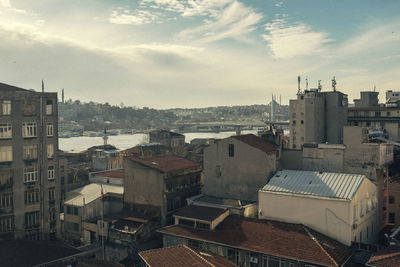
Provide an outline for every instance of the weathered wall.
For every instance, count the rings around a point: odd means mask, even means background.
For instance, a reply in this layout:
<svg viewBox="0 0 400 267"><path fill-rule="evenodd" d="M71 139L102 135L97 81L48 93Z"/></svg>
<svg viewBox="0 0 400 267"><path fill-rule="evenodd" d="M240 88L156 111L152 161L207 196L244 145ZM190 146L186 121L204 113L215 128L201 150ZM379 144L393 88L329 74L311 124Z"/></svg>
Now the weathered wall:
<svg viewBox="0 0 400 267"><path fill-rule="evenodd" d="M204 184L203 193L210 196L256 201L258 190L266 184L269 178L277 169L276 155L275 152L268 154L258 149L244 143L234 138L226 138L215 143L204 149ZM229 157L229 144L234 144L234 157ZM220 171L220 175L216 174Z"/></svg>

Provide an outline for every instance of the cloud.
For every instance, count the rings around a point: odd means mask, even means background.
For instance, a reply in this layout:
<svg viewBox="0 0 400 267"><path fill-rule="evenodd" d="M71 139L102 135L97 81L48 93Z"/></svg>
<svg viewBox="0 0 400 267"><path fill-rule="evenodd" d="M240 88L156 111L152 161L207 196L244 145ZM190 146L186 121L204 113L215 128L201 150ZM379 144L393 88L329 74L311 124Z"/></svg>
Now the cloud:
<svg viewBox="0 0 400 267"><path fill-rule="evenodd" d="M259 23L262 18L261 14L255 12L252 8L248 7L237 1L234 1L221 11L221 12L214 20L208 21L204 24L194 28L184 30L178 35L181 40L195 40L199 43L207 43L229 38L243 40L244 35L255 30L256 23Z"/></svg>
<svg viewBox="0 0 400 267"><path fill-rule="evenodd" d="M159 9L179 13L184 17L197 16L210 16L214 17L218 15L223 7L234 0L188 0L142 0L140 4L143 7L149 7L155 9Z"/></svg>
<svg viewBox="0 0 400 267"><path fill-rule="evenodd" d="M271 23L266 24L265 29L267 33L262 35L264 39L268 42L268 46L275 57L285 59L300 56L306 56L318 54L324 51L324 46L333 40L328 38L326 33L313 31L310 26L300 22L294 24L290 24L284 19L276 19Z"/></svg>
<svg viewBox="0 0 400 267"><path fill-rule="evenodd" d="M161 20L162 14L160 13L151 12L146 10L136 10L132 15L129 10L125 10L121 12L115 11L113 11L108 19L109 22L115 24L125 24L140 25L152 23L156 22L157 23L161 23Z"/></svg>
<svg viewBox="0 0 400 267"><path fill-rule="evenodd" d="M281 1L275 4L276 7L281 7L283 5L283 1Z"/></svg>

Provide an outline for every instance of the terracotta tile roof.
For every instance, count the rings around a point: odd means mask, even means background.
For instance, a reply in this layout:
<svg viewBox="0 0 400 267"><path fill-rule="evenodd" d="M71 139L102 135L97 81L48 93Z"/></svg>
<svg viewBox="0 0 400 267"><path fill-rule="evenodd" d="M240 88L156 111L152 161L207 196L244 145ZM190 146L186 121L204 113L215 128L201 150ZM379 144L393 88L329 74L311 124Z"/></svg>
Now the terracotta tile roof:
<svg viewBox="0 0 400 267"><path fill-rule="evenodd" d="M124 171L122 170L109 170L111 171L106 171L98 173L97 173L93 176L97 177L101 177L114 178L124 178Z"/></svg>
<svg viewBox="0 0 400 267"><path fill-rule="evenodd" d="M391 248L385 249L379 252L372 257L366 264L366 266L377 267L396 267L400 266L400 248L396 247L397 248Z"/></svg>
<svg viewBox="0 0 400 267"><path fill-rule="evenodd" d="M213 221L227 211L227 209L223 209L210 207L200 206L195 205L191 205L182 208L178 211L174 213L174 216L178 216L183 217L190 218L207 221Z"/></svg>
<svg viewBox="0 0 400 267"><path fill-rule="evenodd" d="M268 142L258 137L253 134L247 134L245 135L240 135L232 136L232 137L245 143L266 153L270 153L275 152L278 147L274 144Z"/></svg>
<svg viewBox="0 0 400 267"><path fill-rule="evenodd" d="M145 261L148 266L153 267L174 267L178 266L185 267L193 266L202 267L229 267L238 266L226 259L220 256L206 252L201 252L190 248L184 245L179 246L157 249L139 252L140 257Z"/></svg>
<svg viewBox="0 0 400 267"><path fill-rule="evenodd" d="M131 157L130 159L138 163L146 166L152 168L156 169L162 172L168 172L178 170L182 170L192 168L200 168L200 164L196 162L175 156L167 155L169 156L162 156L149 158L145 158Z"/></svg>
<svg viewBox="0 0 400 267"><path fill-rule="evenodd" d="M222 222L217 227L215 231L203 230L175 225L165 227L159 230L160 233L208 242L212 242L245 250L252 251L274 256L325 266L340 266L345 263L352 253L350 248L303 225L279 222L275 221L253 219L236 216L229 216Z"/></svg>

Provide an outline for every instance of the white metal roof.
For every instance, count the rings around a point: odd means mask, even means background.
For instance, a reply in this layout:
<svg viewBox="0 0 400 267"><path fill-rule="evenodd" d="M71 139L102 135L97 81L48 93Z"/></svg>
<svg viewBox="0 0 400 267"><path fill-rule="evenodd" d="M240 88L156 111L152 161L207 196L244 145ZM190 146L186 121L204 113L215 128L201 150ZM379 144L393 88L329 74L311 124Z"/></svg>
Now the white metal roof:
<svg viewBox="0 0 400 267"><path fill-rule="evenodd" d="M65 204L69 205L78 206L82 206L87 204L101 197L101 184L97 183L92 183L85 186L75 189L68 193L74 195L77 195L65 201ZM103 188L103 194L105 195L108 193L121 194L121 196L124 192L124 190L123 186L117 185L106 184L102 184Z"/></svg>
<svg viewBox="0 0 400 267"><path fill-rule="evenodd" d="M283 170L276 173L264 187L260 191L269 192L273 192L320 197L349 200L353 198L360 185L365 177L364 175L351 174L308 171L288 170Z"/></svg>

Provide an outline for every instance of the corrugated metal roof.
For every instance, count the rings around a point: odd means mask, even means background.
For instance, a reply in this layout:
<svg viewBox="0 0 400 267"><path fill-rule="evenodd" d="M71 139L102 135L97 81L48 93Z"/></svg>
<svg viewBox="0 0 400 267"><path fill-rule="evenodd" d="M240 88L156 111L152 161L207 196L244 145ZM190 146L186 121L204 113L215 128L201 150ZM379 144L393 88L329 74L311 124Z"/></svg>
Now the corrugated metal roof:
<svg viewBox="0 0 400 267"><path fill-rule="evenodd" d="M76 194L77 195L73 197L66 201L65 200L65 204L69 205L78 206L82 206L87 204L101 197L101 184L97 183L93 183L76 189L71 191L72 194ZM123 186L107 184L103 184L103 194L105 195L108 193L121 194L121 196L124 192L124 190Z"/></svg>
<svg viewBox="0 0 400 267"><path fill-rule="evenodd" d="M283 170L276 173L269 182L261 191L274 192L293 194L314 196L340 199L351 200L365 177L364 175L337 173L288 170Z"/></svg>

